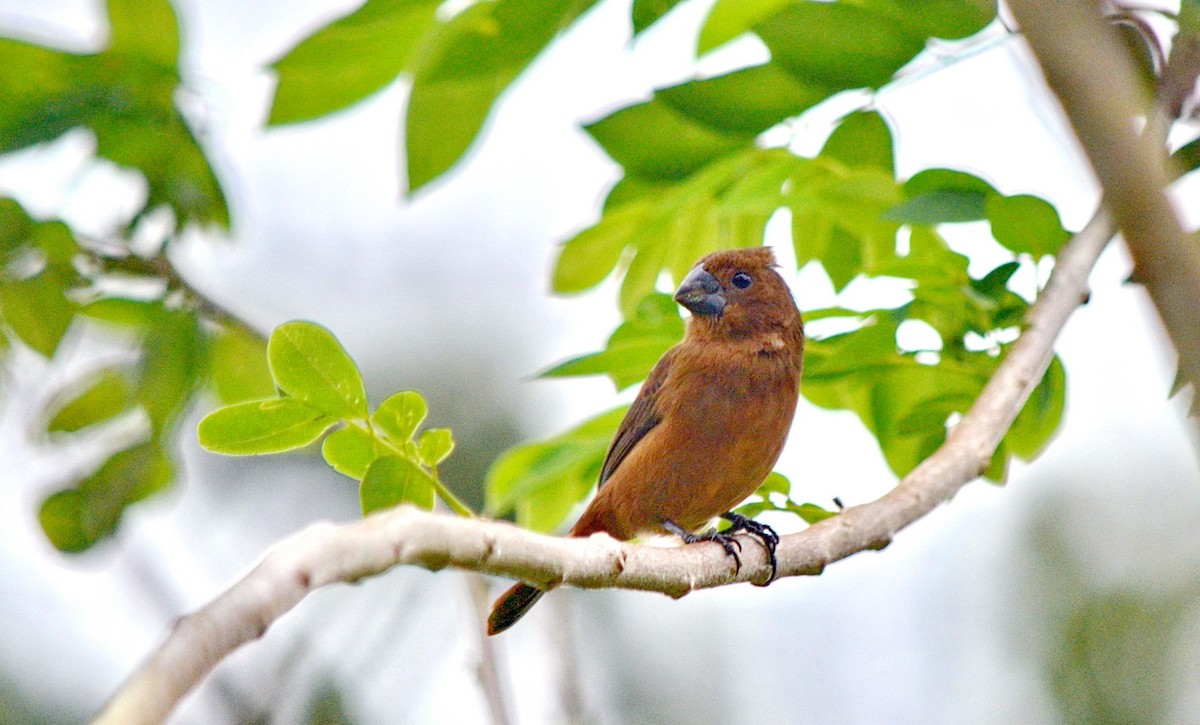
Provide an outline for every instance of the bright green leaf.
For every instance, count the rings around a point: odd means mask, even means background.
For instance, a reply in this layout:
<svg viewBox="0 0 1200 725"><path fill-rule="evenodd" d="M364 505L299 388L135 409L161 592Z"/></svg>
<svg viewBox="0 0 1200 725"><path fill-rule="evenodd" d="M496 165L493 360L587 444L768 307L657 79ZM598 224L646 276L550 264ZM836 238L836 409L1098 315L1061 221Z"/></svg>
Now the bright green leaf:
<svg viewBox="0 0 1200 725"><path fill-rule="evenodd" d="M474 4L429 32L422 41L422 52L413 64L413 82L405 122L407 172L410 194L441 175L458 161L474 141L501 93L555 37L594 4L596 0L496 0Z"/></svg>
<svg viewBox="0 0 1200 725"><path fill-rule="evenodd" d="M1038 456L1059 428L1065 407L1066 385L1065 370L1059 358L1055 355L1042 379L1031 394L1005 438L1006 443L1013 453L1024 460L1031 460Z"/></svg>
<svg viewBox="0 0 1200 725"><path fill-rule="evenodd" d="M771 494L780 494L784 496L790 496L791 488L791 483L789 479L776 471L772 471L760 486L756 494L761 497L766 498Z"/></svg>
<svg viewBox="0 0 1200 725"><path fill-rule="evenodd" d="M174 69L179 55L179 40L176 16L168 0L107 0L109 18L112 32L110 48L113 53L134 55L166 68Z"/></svg>
<svg viewBox="0 0 1200 725"><path fill-rule="evenodd" d="M223 328L214 338L209 352L210 364L210 379L221 402L227 405L252 400L266 399L275 393L275 388L267 362L267 346L264 340L239 326Z"/></svg>
<svg viewBox="0 0 1200 725"><path fill-rule="evenodd" d="M206 361L206 347L198 319L193 315L177 311L163 313L148 329L144 341L136 399L150 419L155 434L160 436L172 428L190 400L193 390L201 383Z"/></svg>
<svg viewBox="0 0 1200 725"><path fill-rule="evenodd" d="M717 158L752 146L754 133L726 133L682 114L661 98L657 98L623 108L584 128L627 173L650 179L672 180L685 178Z"/></svg>
<svg viewBox="0 0 1200 725"><path fill-rule="evenodd" d="M54 406L56 411L47 426L48 432L73 432L109 419L128 409L133 400L133 392L126 376L113 369L108 369L100 372L85 382L85 386L76 386L69 396Z"/></svg>
<svg viewBox="0 0 1200 725"><path fill-rule="evenodd" d="M364 386L357 367L334 336L324 328L310 322L292 321L275 328L268 342L268 357L271 373L278 388L305 404L336 418L362 419L367 417L367 400Z"/></svg>
<svg viewBox="0 0 1200 725"><path fill-rule="evenodd" d="M87 504L85 495L76 489L67 489L53 494L45 500L39 510L38 517L41 527L53 546L62 552L77 553L86 550L96 543L100 536L87 523Z"/></svg>
<svg viewBox="0 0 1200 725"><path fill-rule="evenodd" d="M771 51L772 59L805 82L828 88L831 94L839 90L865 87L877 88L888 82L896 71L924 48L926 38L898 21L897 17L878 8L843 2L796 2L784 6L780 11L758 23L754 29Z"/></svg>
<svg viewBox="0 0 1200 725"><path fill-rule="evenodd" d="M986 218L987 197L975 191L941 189L922 193L889 209L884 213L883 218L901 223L921 225L976 221Z"/></svg>
<svg viewBox="0 0 1200 725"><path fill-rule="evenodd" d="M371 95L394 81L410 61L413 51L434 21L434 12L440 3L433 0L369 0L356 11L318 30L272 64L279 78L269 120L269 124L282 124L313 119L347 107Z"/></svg>
<svg viewBox="0 0 1200 725"><path fill-rule="evenodd" d="M402 391L391 396L382 403L371 416L372 425L386 435L394 444L403 445L412 438L415 432L427 415L427 405L422 396L414 391Z"/></svg>
<svg viewBox="0 0 1200 725"><path fill-rule="evenodd" d="M894 175L894 154L892 134L883 118L877 111L853 113L842 120L826 142L821 152L822 156L835 159L851 167L868 166L876 167L889 175Z"/></svg>
<svg viewBox="0 0 1200 725"><path fill-rule="evenodd" d="M589 227L562 245L554 270L552 284L554 291L562 293L577 292L593 287L607 277L617 265L624 250L647 224L654 212L654 205L652 201L629 202L607 213L595 224Z"/></svg>
<svg viewBox="0 0 1200 725"><path fill-rule="evenodd" d="M80 309L80 314L92 319L121 326L132 327L146 327L161 316L163 310L161 302L155 301L147 301L108 297L91 302Z"/></svg>
<svg viewBox="0 0 1200 725"><path fill-rule="evenodd" d="M697 55L705 53L751 30L755 25L771 16L795 0L718 0L711 9L698 37Z"/></svg>
<svg viewBox="0 0 1200 725"><path fill-rule="evenodd" d="M426 509L432 509L435 502L435 489L431 477L413 462L397 456L383 456L372 463L364 475L360 489L360 500L364 516L374 512L407 503Z"/></svg>
<svg viewBox="0 0 1200 725"><path fill-rule="evenodd" d="M804 84L774 64L768 63L742 69L714 77L690 81L655 91L655 99L681 114L721 133L736 136L756 135L800 113L828 97L828 89ZM642 123L652 124L655 116L649 115ZM646 132L657 133L658 129L651 127Z"/></svg>
<svg viewBox="0 0 1200 725"><path fill-rule="evenodd" d="M682 1L680 0L634 0L631 13L634 35L638 35L655 23Z"/></svg>
<svg viewBox="0 0 1200 725"><path fill-rule="evenodd" d="M450 429L442 428L436 428L423 431L418 442L418 454L421 461L424 465L431 467L438 465L448 457L455 447L455 443Z"/></svg>
<svg viewBox="0 0 1200 725"><path fill-rule="evenodd" d="M245 402L216 410L201 420L198 429L199 442L205 449L228 455L247 455L275 453L301 448L314 442L330 427L336 423L336 419L293 398L281 398L270 400Z"/></svg>
<svg viewBox="0 0 1200 725"><path fill-rule="evenodd" d="M45 357L52 357L70 324L74 313L74 306L67 298L60 281L48 271L25 280L11 280L0 278L0 307L3 311L5 322L25 344Z"/></svg>
<svg viewBox="0 0 1200 725"><path fill-rule="evenodd" d="M324 439L322 446L322 454L325 461L338 472L361 481L370 465L378 456L378 448L373 437L368 432L356 427L348 426L335 431Z"/></svg>
<svg viewBox="0 0 1200 725"><path fill-rule="evenodd" d="M1057 253L1062 244L1071 236L1062 226L1057 210L1045 200L1029 195L1005 197L996 195L987 201L987 216L995 239L1013 252L1031 254L1036 258Z"/></svg>

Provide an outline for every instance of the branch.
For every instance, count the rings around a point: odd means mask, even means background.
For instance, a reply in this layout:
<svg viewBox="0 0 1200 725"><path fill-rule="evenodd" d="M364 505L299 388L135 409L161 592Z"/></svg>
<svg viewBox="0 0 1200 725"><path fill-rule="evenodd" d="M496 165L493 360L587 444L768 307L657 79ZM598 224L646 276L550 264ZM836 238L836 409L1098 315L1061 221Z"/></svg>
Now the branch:
<svg viewBox="0 0 1200 725"><path fill-rule="evenodd" d="M770 570L760 547L747 540L740 572L735 573L721 546L656 547L618 542L603 534L580 540L542 535L501 522L446 516L401 506L348 525L317 524L276 546L256 568L207 606L179 620L161 647L130 677L98 717L100 723L156 723L224 657L248 641L263 636L270 624L316 589L336 582L353 582L406 563L435 571L449 567L520 579L548 588L563 584L586 588L618 588L656 591L678 598L694 590L742 582L766 583ZM899 530L919 519L980 474L1052 358L1052 346L1069 314L1086 298L1087 274L1115 229L1103 210L1062 249L1048 286L1028 313L1027 327L970 410L950 432L944 445L880 500L849 509L802 532L783 537L777 551L780 576L818 575L827 565L863 550L883 548Z"/></svg>
<svg viewBox="0 0 1200 725"><path fill-rule="evenodd" d="M1163 148L1153 136L1170 121L1165 116L1178 114L1182 103L1181 95L1192 92L1197 72L1196 37L1182 26L1159 89L1161 112L1149 114L1150 133L1137 135L1133 120L1148 108L1124 47L1096 13L1094 4L1079 0L1010 0L1009 5L1042 69L1049 86L1058 97L1093 166L1135 262L1135 279L1144 285L1179 355L1179 386L1190 381L1193 389L1192 414L1200 416L1200 338L1197 311L1200 306L1200 245L1186 235L1165 193L1170 180L1164 165Z"/></svg>

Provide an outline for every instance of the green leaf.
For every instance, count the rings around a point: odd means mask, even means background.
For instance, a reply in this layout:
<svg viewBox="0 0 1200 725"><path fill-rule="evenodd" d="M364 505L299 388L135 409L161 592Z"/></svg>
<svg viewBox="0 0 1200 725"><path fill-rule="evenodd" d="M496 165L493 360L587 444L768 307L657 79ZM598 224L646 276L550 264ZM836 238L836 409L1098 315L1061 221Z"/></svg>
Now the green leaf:
<svg viewBox="0 0 1200 725"><path fill-rule="evenodd" d="M697 55L705 53L749 31L757 24L773 15L795 0L718 0L713 6L702 28L698 38Z"/></svg>
<svg viewBox="0 0 1200 725"><path fill-rule="evenodd" d="M746 68L715 77L690 81L655 91L655 98L675 111L714 130L734 137L756 135L800 113L828 97L828 89L804 84L774 64L768 63ZM658 129L646 128L646 133L655 133ZM653 116L643 122L653 123Z"/></svg>
<svg viewBox="0 0 1200 725"><path fill-rule="evenodd" d="M275 388L267 362L267 345L263 339L239 326L223 328L214 338L209 353L210 362L209 369L210 379L219 399L225 404L264 399L274 394Z"/></svg>
<svg viewBox="0 0 1200 725"><path fill-rule="evenodd" d="M877 88L888 82L896 71L924 48L926 37L898 20L896 16L877 7L855 5L845 2L799 2L786 5L778 12L756 24L755 30L770 50L772 59L803 81L834 91L862 87Z"/></svg>
<svg viewBox="0 0 1200 725"><path fill-rule="evenodd" d="M837 515L837 511L831 511L812 503L795 504L789 502L788 510L793 512L808 524L814 524Z"/></svg>
<svg viewBox="0 0 1200 725"><path fill-rule="evenodd" d="M381 404L371 416L372 425L383 433L394 443L402 446L413 437L415 432L427 415L427 405L422 396L414 391L404 391L392 395Z"/></svg>
<svg viewBox="0 0 1200 725"><path fill-rule="evenodd" d="M21 280L13 280L0 277L0 307L3 311L4 320L16 335L28 346L45 357L52 357L71 323L75 307L67 298L60 280L48 270L36 276Z"/></svg>
<svg viewBox="0 0 1200 725"><path fill-rule="evenodd" d="M779 494L785 496L790 496L791 488L791 483L789 479L776 471L772 471L760 486L756 493L759 497L767 498L772 494Z"/></svg>
<svg viewBox="0 0 1200 725"><path fill-rule="evenodd" d="M369 0L356 11L318 30L272 64L279 77L268 123L273 125L310 120L347 107L373 94L393 82L409 63L416 47L434 22L434 12L440 3L432 0Z"/></svg>
<svg viewBox="0 0 1200 725"><path fill-rule="evenodd" d="M220 186L193 134L174 103L180 82L175 63L179 51L175 16L166 0L115 0L110 5L113 34L113 45L103 53L83 56L54 51L17 41L0 40L0 94L7 102L0 107L0 154L53 140L74 128L87 127L95 134L97 155L139 171L148 181L148 195L139 215L164 204L171 208L178 224L192 222L228 225L228 209Z"/></svg>
<svg viewBox="0 0 1200 725"><path fill-rule="evenodd" d="M1061 223L1057 210L1045 200L1029 195L1005 197L996 195L987 201L987 218L991 225L992 233L997 241L1015 253L1029 253L1036 259L1046 255L1054 255L1070 236Z"/></svg>
<svg viewBox="0 0 1200 725"><path fill-rule="evenodd" d="M608 276L620 261L622 253L654 215L655 205L651 200L627 203L605 213L599 221L563 244L560 250L553 274L552 285L555 292L566 293L583 291L595 286Z"/></svg>
<svg viewBox="0 0 1200 725"><path fill-rule="evenodd" d="M907 200L886 211L884 217L891 220L911 224L928 225L982 220L986 218L988 200L998 195L994 188L986 181L964 172L945 169L929 169L920 172L909 179L903 186Z"/></svg>
<svg viewBox="0 0 1200 725"><path fill-rule="evenodd" d="M640 34L654 24L682 1L680 0L634 0L631 12L632 22L635 36Z"/></svg>
<svg viewBox="0 0 1200 725"><path fill-rule="evenodd" d="M71 263L78 249L78 245L73 234L68 226L63 222L45 222L35 225L31 237L45 256L48 263L52 265L63 265Z"/></svg>
<svg viewBox="0 0 1200 725"><path fill-rule="evenodd" d="M408 179L410 194L441 175L458 161L474 141L502 91L537 57L553 38L596 2L592 0L497 0L475 4L429 32L422 41L422 52L413 64L413 84L406 115L405 134Z"/></svg>
<svg viewBox="0 0 1200 725"><path fill-rule="evenodd" d="M1174 151L1171 155L1172 166L1179 176L1185 175L1195 170L1200 167L1200 137L1185 144Z"/></svg>
<svg viewBox="0 0 1200 725"><path fill-rule="evenodd" d="M670 347L679 342L683 335L684 325L676 304L670 295L656 293L641 301L635 316L619 326L609 339L603 351L568 360L542 373L543 377L558 377L599 374L608 374L619 391L645 379L655 364Z"/></svg>
<svg viewBox="0 0 1200 725"><path fill-rule="evenodd" d="M623 108L596 122L585 126L586 130L627 173L650 179L676 180L685 178L719 157L752 147L754 133L734 134L723 132L683 114L667 103L665 99L657 96L651 100Z"/></svg>
<svg viewBox="0 0 1200 725"><path fill-rule="evenodd" d="M165 0L107 0L109 19L112 31L110 49L114 53L134 55L167 68L174 68L179 54L179 42L176 17L170 3Z"/></svg>
<svg viewBox="0 0 1200 725"><path fill-rule="evenodd" d="M1055 355L1039 384L1034 389L1005 438L1008 448L1016 455L1024 460L1031 460L1038 456L1059 428L1065 407L1066 381L1065 370L1059 358Z"/></svg>
<svg viewBox="0 0 1200 725"><path fill-rule="evenodd" d="M892 9L897 19L915 32L923 36L952 40L967 37L980 31L996 17L997 4L991 0L883 0L878 6Z"/></svg>
<svg viewBox="0 0 1200 725"><path fill-rule="evenodd" d="M55 405L56 411L47 426L48 432L74 432L109 419L127 410L132 403L133 393L127 377L117 370L110 367L84 381L85 385L76 385L70 396Z"/></svg>
<svg viewBox="0 0 1200 725"><path fill-rule="evenodd" d="M894 152L892 135L885 121L877 111L868 112L857 112L843 118L826 142L821 152L822 156L835 159L851 167L875 167L894 177Z"/></svg>
<svg viewBox="0 0 1200 725"><path fill-rule="evenodd" d="M360 489L360 500L364 516L374 512L407 503L429 510L433 508L435 501L435 491L433 482L430 476L412 461L396 456L383 456L372 463L364 475Z"/></svg>
<svg viewBox="0 0 1200 725"><path fill-rule="evenodd" d="M335 418L292 398L281 398L270 400L245 402L216 410L201 420L198 429L199 442L205 449L228 455L251 455L283 452L303 447L315 441L329 428L337 422Z"/></svg>
<svg viewBox="0 0 1200 725"><path fill-rule="evenodd" d="M155 435L160 436L171 430L191 399L192 393L202 381L207 354L204 338L197 317L177 310L161 314L151 325L145 335L136 399L150 419Z"/></svg>
<svg viewBox="0 0 1200 725"><path fill-rule="evenodd" d="M523 444L506 451L491 465L486 478L487 509L491 516L500 516L515 511L518 524L539 531L553 531L596 484L605 452L628 407L621 407L598 416L561 435L547 440Z"/></svg>
<svg viewBox="0 0 1200 725"><path fill-rule="evenodd" d="M380 452L373 437L367 432L357 427L348 426L335 431L324 439L322 446L322 454L324 459L335 471L361 481L371 463L375 461Z"/></svg>
<svg viewBox="0 0 1200 725"><path fill-rule="evenodd" d="M162 304L158 301L145 301L111 297L107 297L92 302L86 305L80 310L80 314L95 320L125 327L144 327L149 325L160 317L162 310Z"/></svg>
<svg viewBox="0 0 1200 725"><path fill-rule="evenodd" d="M62 552L84 551L115 530L125 507L167 487L174 477L174 466L164 450L152 442L138 445L114 454L94 473L80 481L77 487L57 492L46 499L39 510L39 521L50 542Z"/></svg>
<svg viewBox="0 0 1200 725"><path fill-rule="evenodd" d="M100 534L92 530L94 527L88 525L87 504L85 495L77 489L68 489L53 494L45 500L39 510L38 517L40 525L52 545L60 551L71 553L81 552L91 547L100 538Z"/></svg>
<svg viewBox="0 0 1200 725"><path fill-rule="evenodd" d="M455 443L451 430L446 428L436 428L423 431L418 442L418 456L424 465L431 467L438 465L448 457L455 447Z"/></svg>
<svg viewBox="0 0 1200 725"><path fill-rule="evenodd" d="M335 418L366 419L368 410L365 389L357 367L333 335L324 328L310 322L292 321L277 327L268 341L268 359L272 376L278 388L300 401Z"/></svg>

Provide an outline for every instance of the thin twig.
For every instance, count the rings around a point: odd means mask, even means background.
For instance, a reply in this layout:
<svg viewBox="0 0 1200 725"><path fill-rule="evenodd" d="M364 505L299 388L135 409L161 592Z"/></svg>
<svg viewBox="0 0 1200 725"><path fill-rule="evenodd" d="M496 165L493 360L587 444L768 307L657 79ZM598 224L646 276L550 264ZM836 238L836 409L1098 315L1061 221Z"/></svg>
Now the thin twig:
<svg viewBox="0 0 1200 725"><path fill-rule="evenodd" d="M655 591L679 598L693 590L743 582L766 583L770 568L759 548L747 540L739 573L734 571L720 546L694 546L665 548L621 543L601 534L581 540L541 535L504 523L434 514L402 506L347 525L317 524L275 547L255 569L204 608L179 620L166 640L117 692L96 721L102 723L158 723L225 655L265 633L270 624L317 588L339 582L352 582L406 563L438 571L446 566L521 579L546 588L564 584L587 588L611 587ZM1027 327L972 407L950 433L943 446L905 478L896 489L875 502L851 508L798 534L784 536L777 550L780 577L819 574L826 565L863 550L883 548L897 532L923 516L979 475L1051 359L1053 344L1070 313L1085 299L1087 275L1114 229L1103 210L1061 250L1051 280L1029 312Z"/></svg>

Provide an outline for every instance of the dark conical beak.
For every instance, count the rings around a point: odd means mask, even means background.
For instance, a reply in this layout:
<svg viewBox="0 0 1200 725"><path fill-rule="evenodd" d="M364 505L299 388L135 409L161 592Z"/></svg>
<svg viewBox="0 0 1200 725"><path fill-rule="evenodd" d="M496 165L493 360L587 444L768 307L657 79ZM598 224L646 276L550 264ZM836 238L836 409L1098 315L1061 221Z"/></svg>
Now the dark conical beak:
<svg viewBox="0 0 1200 725"><path fill-rule="evenodd" d="M695 315L721 315L726 305L726 300L723 289L716 278L699 265L685 277L674 298L679 303Z"/></svg>

